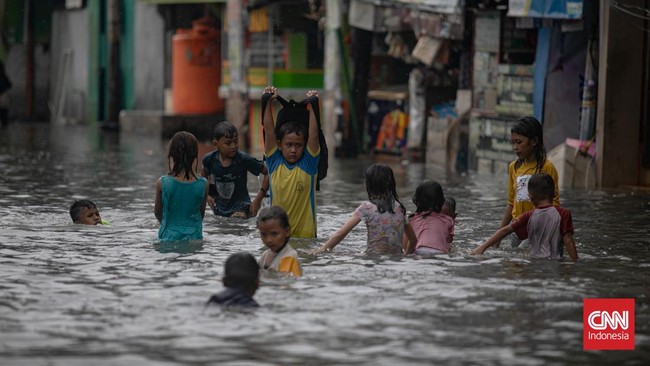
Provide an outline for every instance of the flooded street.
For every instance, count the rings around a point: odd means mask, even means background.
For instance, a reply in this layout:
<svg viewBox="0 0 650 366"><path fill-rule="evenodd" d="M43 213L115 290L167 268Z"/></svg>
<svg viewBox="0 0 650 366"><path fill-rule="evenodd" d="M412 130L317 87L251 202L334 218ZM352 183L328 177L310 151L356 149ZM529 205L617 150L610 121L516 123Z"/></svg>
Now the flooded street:
<svg viewBox="0 0 650 366"><path fill-rule="evenodd" d="M166 142L157 137L96 132L87 128L14 123L0 132L0 364L33 365L324 365L335 364L358 365L515 365L604 364L647 365L650 361L650 198L649 192L562 190L562 205L572 211L579 263L538 260L505 245L474 258L467 253L497 230L505 205L505 175L447 177L443 168L421 164L393 165L400 195L409 212L415 208L410 198L417 184L426 178L440 181L447 195L456 197L458 217L452 253L431 258L364 256L366 232L361 224L332 252L316 257L301 253L304 277L294 281L280 278L266 278L255 296L262 308L252 313L203 307L210 295L220 291L223 262L232 253L245 250L258 257L264 250L253 220L225 219L206 211L203 244L157 245L158 223L153 213L156 178L166 173ZM362 175L370 160L330 160L330 170L317 195L318 240L292 242L299 251L318 247L343 224L366 196ZM636 298L636 351L582 351L582 310L584 298ZM68 211L74 199L91 198L111 226L72 226ZM255 192L258 183L251 176L248 186Z"/></svg>

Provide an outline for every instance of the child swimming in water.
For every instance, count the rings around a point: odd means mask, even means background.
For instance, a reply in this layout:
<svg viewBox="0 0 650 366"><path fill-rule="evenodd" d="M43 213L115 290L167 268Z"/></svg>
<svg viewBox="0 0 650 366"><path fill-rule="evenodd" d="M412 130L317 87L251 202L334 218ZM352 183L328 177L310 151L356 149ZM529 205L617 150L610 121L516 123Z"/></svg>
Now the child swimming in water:
<svg viewBox="0 0 650 366"><path fill-rule="evenodd" d="M71 205L70 210L70 215L73 223L78 224L91 225L95 225L102 224L107 226L108 222L102 220L98 209L94 202L86 199L76 201Z"/></svg>

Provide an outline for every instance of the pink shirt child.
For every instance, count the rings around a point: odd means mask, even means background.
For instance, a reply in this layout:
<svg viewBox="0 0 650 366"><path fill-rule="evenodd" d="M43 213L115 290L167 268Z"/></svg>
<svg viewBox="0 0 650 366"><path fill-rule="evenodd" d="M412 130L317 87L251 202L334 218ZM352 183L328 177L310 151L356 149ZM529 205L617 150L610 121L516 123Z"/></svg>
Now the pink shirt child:
<svg viewBox="0 0 650 366"><path fill-rule="evenodd" d="M435 250L441 253L448 253L450 244L453 239L454 233L454 219L442 213L430 212L416 212L409 218L409 222L413 228L417 237L416 254L419 254L417 250L426 248ZM428 254L435 254L435 252L427 250Z"/></svg>

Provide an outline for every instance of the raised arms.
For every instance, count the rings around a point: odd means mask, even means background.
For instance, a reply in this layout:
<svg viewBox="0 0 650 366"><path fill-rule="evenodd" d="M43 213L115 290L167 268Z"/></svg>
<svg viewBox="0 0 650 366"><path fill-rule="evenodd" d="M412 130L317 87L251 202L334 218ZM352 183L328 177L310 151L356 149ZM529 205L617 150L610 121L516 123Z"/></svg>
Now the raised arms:
<svg viewBox="0 0 650 366"><path fill-rule="evenodd" d="M309 90L306 95L308 100L307 108L309 112L309 120L308 137L307 146L310 152L314 153L318 152L320 147L319 140L319 131L314 109L312 106L312 103L319 103L318 97L319 99L318 92L314 90Z"/></svg>
<svg viewBox="0 0 650 366"><path fill-rule="evenodd" d="M262 97L262 121L265 133L264 148L265 155L269 154L277 145L277 140L275 132L275 124L273 119L272 104L273 100L275 100L277 96L277 89L272 86L265 87Z"/></svg>

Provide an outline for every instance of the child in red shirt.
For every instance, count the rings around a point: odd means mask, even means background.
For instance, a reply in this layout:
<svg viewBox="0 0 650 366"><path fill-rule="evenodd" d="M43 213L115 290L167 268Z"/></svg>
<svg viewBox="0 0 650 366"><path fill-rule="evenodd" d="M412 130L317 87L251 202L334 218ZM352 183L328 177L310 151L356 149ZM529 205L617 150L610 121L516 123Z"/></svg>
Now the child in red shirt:
<svg viewBox="0 0 650 366"><path fill-rule="evenodd" d="M563 247L565 247L571 259L575 262L578 258L573 237L573 225L570 211L561 207L553 206L553 199L555 192L553 177L545 173L533 174L528 183L528 190L529 196L535 207L534 210L526 212L510 224L501 228L483 244L473 250L470 254L483 254L487 248L498 243L506 236L514 231L520 240L529 239L531 255L538 258L559 259L563 257Z"/></svg>

